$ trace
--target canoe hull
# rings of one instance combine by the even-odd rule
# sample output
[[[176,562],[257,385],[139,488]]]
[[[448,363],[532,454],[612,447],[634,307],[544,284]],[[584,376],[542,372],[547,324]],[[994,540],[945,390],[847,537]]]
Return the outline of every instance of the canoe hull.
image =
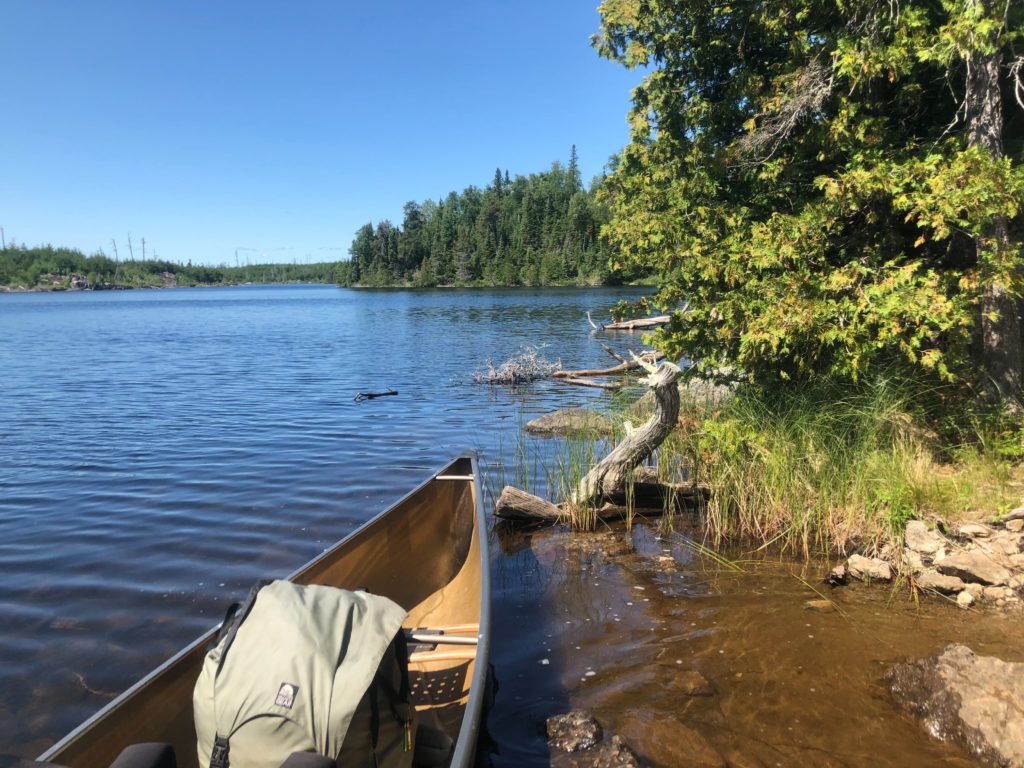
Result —
[[[446,731],[456,742],[451,766],[461,768],[472,765],[485,695],[490,624],[489,573],[485,522],[477,480],[479,476],[475,454],[461,456],[411,493],[288,577],[299,584],[324,584],[352,590],[362,588],[388,597],[409,611],[406,627],[449,628],[449,632],[477,637],[477,645],[455,649],[439,646],[430,653],[413,654],[410,671],[413,695],[421,721]],[[216,626],[136,684],[41,756],[39,760],[79,768],[106,768],[127,744],[156,741],[173,744],[180,768],[197,766],[191,697],[206,651],[216,634]]]

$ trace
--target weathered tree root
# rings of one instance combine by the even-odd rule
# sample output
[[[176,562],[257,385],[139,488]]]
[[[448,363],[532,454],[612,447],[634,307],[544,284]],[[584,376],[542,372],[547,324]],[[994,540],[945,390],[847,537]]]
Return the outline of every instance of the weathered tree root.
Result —
[[[623,517],[623,504],[630,500],[635,504],[642,498],[645,504],[655,501],[662,507],[681,501],[702,497],[707,490],[694,484],[664,484],[655,482],[638,468],[664,440],[676,425],[679,409],[678,381],[681,369],[671,363],[664,362],[646,379],[655,396],[655,411],[645,424],[626,435],[620,443],[583,478],[572,497],[560,506],[510,486],[504,488],[495,508],[495,515],[504,519],[539,522],[554,522],[568,518],[567,507],[595,507],[598,520]]]

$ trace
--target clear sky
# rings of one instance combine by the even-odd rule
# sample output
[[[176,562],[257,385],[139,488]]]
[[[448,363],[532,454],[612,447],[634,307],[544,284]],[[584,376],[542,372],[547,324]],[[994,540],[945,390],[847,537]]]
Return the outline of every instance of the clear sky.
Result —
[[[403,204],[490,182],[498,165],[514,176],[544,170],[576,145],[585,182],[626,142],[630,90],[640,76],[598,57],[588,39],[598,29],[597,0],[443,0],[439,2],[270,0],[1,0],[0,5],[0,147],[3,159],[0,186],[0,224],[8,237],[30,245],[48,243],[110,252],[112,237],[126,256],[128,233],[162,258],[216,264],[234,262],[237,247],[241,261],[334,260],[343,257],[359,225],[387,217],[399,224]]]

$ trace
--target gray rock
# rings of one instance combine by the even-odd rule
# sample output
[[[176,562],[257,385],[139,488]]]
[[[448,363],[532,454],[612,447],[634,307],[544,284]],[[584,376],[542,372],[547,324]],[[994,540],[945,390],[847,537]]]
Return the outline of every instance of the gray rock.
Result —
[[[1024,506],[1016,508],[1003,517],[1004,521],[1020,520],[1024,520]]]
[[[845,565],[838,565],[831,570],[824,580],[832,586],[838,586],[846,584],[847,578],[847,571]]]
[[[990,587],[985,587],[983,592],[985,600],[996,601],[1002,599],[1007,599],[1014,596],[1014,590],[1008,587],[996,586],[988,586]]]
[[[908,548],[904,548],[901,554],[901,559],[903,563],[910,571],[915,573],[921,571],[925,568],[922,556],[919,552]]]
[[[1009,571],[998,564],[990,557],[980,552],[959,552],[948,556],[935,566],[940,573],[959,577],[966,582],[974,582],[989,585],[1001,585],[1006,583],[1011,575]]]
[[[929,529],[923,521],[913,520],[907,523],[904,537],[905,547],[927,557],[932,557],[945,546],[945,539],[939,534]]]
[[[525,425],[525,430],[530,433],[540,435],[570,435],[582,433],[601,434],[609,434],[612,430],[612,425],[610,421],[599,413],[583,409],[562,409],[553,413],[545,415],[530,421]]]
[[[590,712],[583,710],[574,710],[566,714],[553,716],[548,718],[546,724],[549,746],[567,752],[572,752],[591,749],[601,741],[603,734],[602,728]]]
[[[957,532],[960,536],[970,538],[986,538],[992,535],[991,529],[984,525],[973,523],[968,523],[960,526]]]
[[[960,592],[964,590],[966,586],[965,582],[956,576],[944,575],[931,568],[920,573],[916,578],[917,585],[920,589],[932,591],[944,594],[952,594]]]
[[[1024,664],[1007,662],[991,657],[979,657],[963,645],[951,645],[940,654],[920,661],[896,665],[885,677],[897,702],[903,709],[920,718],[926,730],[941,739],[955,739],[964,744],[971,752],[996,765],[1021,768],[1024,764]]]
[[[847,569],[850,577],[868,581],[889,581],[892,577],[892,572],[889,563],[877,558],[867,558],[860,555],[851,555],[847,562]]]

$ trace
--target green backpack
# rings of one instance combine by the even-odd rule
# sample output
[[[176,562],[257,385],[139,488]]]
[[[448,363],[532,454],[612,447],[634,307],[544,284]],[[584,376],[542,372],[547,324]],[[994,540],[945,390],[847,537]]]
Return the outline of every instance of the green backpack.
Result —
[[[386,597],[323,586],[299,586],[283,580],[256,587],[235,614],[226,619],[215,646],[208,651],[192,697],[200,768],[278,768],[292,753],[310,751],[337,760],[340,767],[405,768],[412,765],[416,726],[409,696],[406,643],[402,627],[407,612]]]

